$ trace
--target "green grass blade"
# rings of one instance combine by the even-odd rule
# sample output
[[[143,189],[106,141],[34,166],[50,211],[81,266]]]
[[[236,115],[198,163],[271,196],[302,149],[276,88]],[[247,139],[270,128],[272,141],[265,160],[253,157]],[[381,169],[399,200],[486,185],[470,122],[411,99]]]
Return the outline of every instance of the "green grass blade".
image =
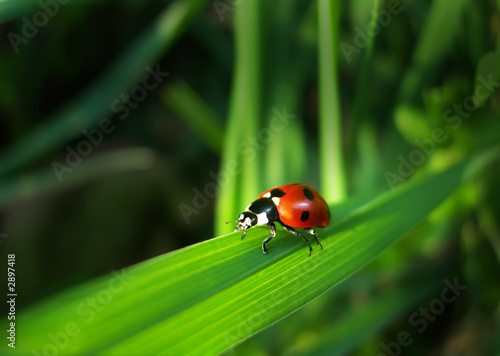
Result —
[[[147,75],[146,66],[154,62],[165,50],[169,48],[185,29],[185,24],[198,13],[206,2],[206,0],[178,0],[161,13],[154,24],[145,31],[110,67],[99,79],[72,102],[68,104],[55,113],[40,127],[29,133],[6,149],[0,157],[0,177],[38,158],[80,135],[82,130],[96,125],[110,113],[112,103],[125,93],[129,92],[131,87],[141,78]],[[160,68],[164,73],[167,69]]]
[[[412,65],[403,78],[399,92],[402,100],[411,102],[421,95],[421,91],[424,86],[432,83],[435,78],[436,69],[441,66],[444,61],[447,57],[446,54],[456,41],[460,40],[461,28],[463,24],[463,14],[466,9],[468,1],[464,0],[449,1],[447,0],[435,0],[432,3],[424,26],[413,54]]]
[[[309,58],[312,51],[302,43],[299,49],[294,49],[297,29],[296,15],[297,1],[280,0],[267,3],[266,11],[273,14],[272,21],[279,24],[266,39],[266,44],[269,49],[265,54],[264,61],[266,63],[265,100],[266,107],[263,116],[265,120],[264,126],[270,138],[265,141],[263,152],[264,167],[261,177],[261,191],[288,182],[303,181],[305,172],[307,172],[306,157],[307,148],[302,125],[303,121],[298,109],[304,84],[304,80],[307,70],[299,66]],[[310,22],[312,16],[306,14],[298,27],[299,31],[306,26],[304,22]],[[317,12],[307,11],[315,16]]]
[[[260,164],[259,151],[253,143],[258,132],[262,110],[261,90],[262,60],[261,50],[262,46],[261,24],[263,5],[262,0],[241,2],[235,9],[234,19],[236,48],[236,57],[234,77],[229,117],[225,138],[220,170],[227,178],[223,183],[219,183],[222,187],[216,203],[215,230],[217,236],[232,230],[225,222],[229,220],[235,220],[248,203],[254,200],[259,193],[259,180]]]
[[[1,354],[22,354],[40,352],[52,345],[62,354],[101,354],[105,355],[150,354],[182,355],[195,354],[218,354],[290,314],[364,266],[426,217],[464,182],[499,157],[499,146],[475,155],[437,174],[413,181],[374,199],[355,205],[341,220],[336,220],[319,235],[325,250],[315,248],[311,257],[307,257],[307,249],[301,241],[280,230],[276,239],[268,245],[271,254],[265,257],[260,250],[262,239],[270,234],[263,228],[253,228],[244,241],[240,241],[240,233],[221,236],[147,261],[60,294],[17,315],[18,333],[24,337],[15,351],[3,344]],[[336,217],[338,208],[332,205],[333,212]]]
[[[0,23],[4,23],[8,21],[12,20],[20,16],[20,15],[28,13],[36,8],[36,1],[32,0],[0,0]]]
[[[242,72],[240,85],[241,89],[237,95],[241,96],[240,102],[242,106],[235,112],[231,111],[231,120],[237,120],[243,133],[242,140],[246,141],[251,137],[256,137],[260,126],[260,121],[262,114],[262,100],[261,96],[262,86],[262,36],[263,0],[255,0],[250,2],[243,2],[235,8],[235,25],[238,59]],[[240,181],[240,190],[237,195],[246,203],[240,209],[244,207],[248,202],[253,200],[260,190],[259,188],[260,156],[254,149],[251,154],[240,154],[240,161],[242,169],[241,173],[238,177]],[[238,145],[240,151],[242,146]]]
[[[368,87],[368,77],[370,65],[371,63],[374,43],[377,36],[376,32],[378,24],[377,22],[381,4],[380,0],[373,0],[373,9],[367,34],[368,42],[365,50],[364,50],[361,62],[360,73],[357,79],[355,96],[353,104],[353,111],[350,123],[350,132],[349,149],[347,153],[349,163],[350,165],[354,154],[359,132],[358,131],[359,124],[363,119],[365,113],[366,103],[366,98]]]
[[[25,15],[31,20],[30,14],[37,11],[42,11],[51,14],[50,11],[55,13],[51,16],[56,16],[60,8],[66,6],[66,4],[76,5],[77,4],[84,4],[96,2],[104,0],[74,0],[61,2],[57,1],[51,2],[52,1],[29,0],[0,0],[0,24],[19,18]],[[41,6],[40,3],[46,4],[48,11]]]
[[[335,202],[343,200],[347,196],[346,175],[342,145],[342,135],[340,100],[338,88],[337,67],[341,4],[339,0],[319,0],[318,12],[319,22],[319,102],[320,113],[319,121],[320,157],[320,180],[321,192],[328,201]]]

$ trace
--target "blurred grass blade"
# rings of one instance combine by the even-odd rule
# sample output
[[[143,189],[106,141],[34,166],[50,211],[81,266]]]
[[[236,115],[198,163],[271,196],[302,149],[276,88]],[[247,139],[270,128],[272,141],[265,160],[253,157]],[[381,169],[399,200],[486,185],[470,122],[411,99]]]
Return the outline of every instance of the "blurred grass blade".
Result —
[[[297,1],[283,0],[277,0],[266,4],[266,11],[273,14],[273,21],[280,24],[267,37],[266,45],[270,50],[266,51],[264,62],[268,63],[266,67],[268,75],[265,82],[266,106],[263,116],[265,120],[264,126],[270,138],[265,141],[263,156],[265,163],[261,178],[263,183],[260,187],[260,191],[288,182],[303,181],[304,174],[307,170],[306,163],[306,156],[307,148],[305,144],[304,131],[299,109],[306,71],[299,67],[305,61],[309,59],[312,52],[310,48],[301,43],[302,47],[297,50],[293,51],[296,38],[297,25],[294,11],[297,6]],[[305,27],[304,22],[309,23],[316,12],[308,11],[299,27],[299,31]]]
[[[320,163],[320,183],[321,191],[327,201],[336,202],[343,200],[347,196],[346,175],[342,145],[342,123],[338,88],[337,63],[341,7],[341,0],[319,0],[318,10],[319,24],[319,98],[319,105],[320,111],[319,115]]]
[[[52,168],[49,168],[34,172],[18,175],[4,179],[0,185],[0,209],[10,203],[18,203],[28,199],[32,199],[38,196],[52,192],[68,189],[80,184],[88,183],[90,180],[113,174],[117,174],[134,171],[151,169],[155,164],[157,158],[154,151],[148,148],[139,147],[132,147],[94,155],[87,158],[78,168],[78,174],[70,174],[64,177],[63,181],[59,182]]]
[[[38,10],[47,11],[43,9],[40,5],[40,3],[45,3],[48,7],[52,9],[56,8],[54,2],[58,5],[57,10],[53,10],[57,13],[58,10],[67,3],[73,5],[77,4],[98,2],[104,0],[77,0],[65,1],[65,4],[60,3],[56,0],[52,3],[53,5],[50,6],[51,1],[29,0],[0,0],[0,24],[19,18],[25,15],[29,17],[30,14]]]
[[[431,4],[428,16],[413,53],[412,64],[410,68],[406,73],[401,83],[401,87],[399,91],[401,99],[406,102],[412,102],[415,98],[420,97],[422,88],[435,80],[435,74],[446,58],[446,54],[456,41],[461,39],[460,36],[463,23],[463,14],[466,9],[468,2],[467,0],[457,0],[453,1],[445,0],[435,0]]]
[[[306,352],[295,352],[292,354],[307,355],[344,355],[363,342],[366,337],[383,326],[390,323],[398,314],[402,312],[410,306],[427,296],[433,291],[436,285],[427,285],[423,286],[419,289],[407,285],[407,290],[401,289],[387,293],[373,300],[369,304],[354,310],[341,318],[333,325],[326,330],[323,330],[321,345],[313,349]]]
[[[163,102],[183,120],[189,125],[190,130],[197,134],[207,147],[217,154],[221,152],[222,147],[221,143],[223,139],[223,134],[222,121],[218,116],[197,94],[185,81],[179,81],[174,84],[166,87],[162,94]]]
[[[221,236],[144,262],[62,293],[19,314],[16,319],[19,334],[24,336],[14,351],[2,343],[1,354],[43,353],[55,348],[62,354],[95,354],[102,355],[149,354],[183,355],[194,354],[219,354],[286,316],[334,286],[362,267],[424,219],[467,179],[499,157],[499,146],[475,155],[437,174],[410,182],[393,191],[366,202],[362,202],[341,220],[336,220],[319,235],[325,250],[315,248],[311,257],[307,257],[307,250],[302,241],[280,230],[276,239],[269,245],[270,255],[265,257],[260,250],[262,239],[270,234],[265,228],[251,230],[244,241],[240,240],[240,233]],[[334,218],[340,209],[332,206]]]
[[[368,337],[388,325],[407,310],[423,300],[431,296],[433,292],[443,287],[443,280],[447,278],[450,267],[435,263],[427,266],[412,265],[401,277],[401,281],[388,290],[383,289],[370,300],[361,305],[357,305],[354,310],[347,310],[338,318],[321,330],[321,338],[307,338],[307,334],[301,341],[300,335],[286,354],[291,355],[326,355],[330,356],[346,354],[359,345]],[[408,271],[418,271],[418,274],[412,276]],[[312,343],[313,339],[317,343]]]
[[[6,22],[20,17],[21,16],[31,12],[36,9],[38,1],[34,0],[0,0],[0,23],[2,24]]]
[[[231,97],[229,118],[226,131],[220,169],[219,173],[227,178],[222,182],[220,182],[221,188],[216,204],[215,225],[215,233],[219,235],[232,230],[225,222],[232,219],[236,219],[243,208],[259,194],[259,186],[260,158],[254,142],[257,136],[262,114],[262,62],[262,33],[263,4],[262,0],[240,1],[234,9],[234,27],[236,47],[235,69]]]
[[[112,103],[130,90],[134,83],[148,74],[146,67],[157,59],[165,50],[169,48],[185,29],[186,25],[201,9],[208,0],[178,0],[172,4],[158,16],[157,20],[120,56],[100,78],[72,102],[63,107],[55,113],[40,127],[29,133],[6,149],[0,157],[0,177],[44,155],[80,135],[82,130],[96,125],[111,112]],[[159,70],[165,72],[167,68]]]
[[[241,173],[238,177],[240,182],[240,189],[238,195],[246,206],[247,202],[252,201],[259,192],[260,156],[255,148],[248,150],[248,146],[244,148],[244,142],[251,142],[251,137],[257,137],[261,122],[262,112],[262,57],[263,39],[262,34],[263,6],[264,0],[254,0],[240,3],[235,9],[235,26],[237,53],[239,57],[236,64],[242,72],[241,76],[240,89],[236,95],[241,97],[239,101],[242,105],[237,108],[231,107],[231,120],[237,120],[242,130],[242,141],[237,146],[227,147],[233,149],[238,146],[240,154]]]
[[[374,43],[377,36],[378,17],[380,9],[381,1],[379,0],[374,0],[369,27],[367,32],[368,42],[366,48],[363,52],[361,63],[360,71],[357,79],[355,96],[353,104],[353,111],[349,125],[349,148],[346,154],[348,158],[348,164],[351,166],[355,150],[357,146],[358,134],[358,128],[360,123],[364,118],[366,103],[366,97],[368,86],[368,76],[370,64],[372,63],[372,56]]]

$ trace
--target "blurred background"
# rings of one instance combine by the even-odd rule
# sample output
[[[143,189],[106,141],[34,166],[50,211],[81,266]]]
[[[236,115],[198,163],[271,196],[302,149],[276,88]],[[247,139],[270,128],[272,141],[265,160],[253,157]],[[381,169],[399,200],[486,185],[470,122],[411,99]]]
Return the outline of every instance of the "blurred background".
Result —
[[[262,2],[251,16],[242,10],[245,0],[183,1],[152,0],[144,1],[61,0],[33,1],[0,1],[0,251],[17,255],[18,304],[23,308],[58,292],[113,271],[233,230],[223,222],[233,220],[260,192],[282,183],[303,182],[319,188],[330,203],[340,203],[393,189],[418,176],[447,167],[476,150],[498,142],[500,135],[500,19],[500,0],[336,1],[331,37],[318,36],[318,1],[303,0]],[[463,187],[420,226],[359,273],[319,299],[232,350],[237,354],[325,353],[372,354],[500,355],[499,327],[500,265],[500,170],[497,164]],[[438,298],[446,283],[429,286],[425,278],[430,274],[468,288],[425,324],[409,324],[410,315]],[[348,339],[339,332],[367,317],[374,318],[371,327]],[[330,61],[337,77],[319,63],[319,55],[330,48],[335,57]],[[411,290],[408,304],[394,310],[389,300]],[[405,329],[413,341],[399,350],[392,344]],[[321,95],[321,82],[333,77],[336,91]],[[335,142],[333,157],[329,153],[328,142]],[[337,166],[325,167],[329,156]],[[389,294],[373,298],[382,290]]]

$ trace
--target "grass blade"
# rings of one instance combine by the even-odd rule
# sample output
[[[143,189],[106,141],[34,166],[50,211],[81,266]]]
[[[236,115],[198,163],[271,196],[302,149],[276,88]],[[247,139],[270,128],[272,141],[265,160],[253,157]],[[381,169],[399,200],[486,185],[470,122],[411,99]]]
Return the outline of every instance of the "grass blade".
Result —
[[[349,149],[347,153],[349,164],[351,164],[355,150],[357,140],[358,140],[359,131],[356,129],[360,126],[359,123],[363,121],[366,105],[366,98],[368,86],[368,77],[370,65],[372,62],[372,56],[374,43],[377,35],[376,32],[378,24],[377,22],[381,3],[379,0],[373,0],[373,8],[367,35],[368,37],[368,42],[365,50],[364,50],[361,62],[360,73],[357,79],[355,97],[353,105],[353,111],[350,124],[350,130],[349,134],[350,138],[349,143]]]
[[[218,116],[194,90],[184,81],[179,81],[174,84],[167,87],[162,93],[162,99],[165,105],[177,114],[189,127],[192,131],[196,133],[206,146],[216,153],[220,153],[223,136],[222,120]]]
[[[456,41],[460,39],[460,31],[463,21],[462,15],[466,9],[468,1],[464,0],[459,0],[451,2],[447,0],[437,0],[432,2],[425,24],[413,54],[412,65],[403,78],[399,92],[402,100],[406,102],[412,102],[420,97],[422,88],[432,83],[435,78],[436,69],[441,66],[449,50]]]
[[[258,151],[251,142],[257,135],[262,114],[261,51],[262,46],[261,29],[262,8],[263,4],[261,0],[241,2],[235,9],[236,60],[229,118],[226,131],[220,173],[227,177],[221,189],[216,204],[215,231],[218,236],[231,230],[225,223],[228,219],[236,219],[243,208],[259,194],[258,177],[260,162]]]
[[[338,89],[337,66],[341,5],[341,1],[329,0],[320,0],[318,8],[319,24],[319,102],[320,112],[319,122],[320,154],[320,180],[321,192],[328,201],[335,202],[343,200],[347,196],[346,176],[342,146],[342,132],[340,102]]]
[[[40,3],[46,3],[48,8],[57,8],[57,10],[52,10],[55,12],[59,11],[59,8],[66,5],[66,3],[73,5],[80,4],[86,4],[100,1],[104,0],[72,0],[69,2],[66,1],[65,4],[59,4],[59,1],[56,1],[55,4],[47,5],[51,1],[30,0],[0,0],[0,24],[19,18],[24,15],[29,16],[29,14],[34,12],[37,10],[47,11],[40,6]]]

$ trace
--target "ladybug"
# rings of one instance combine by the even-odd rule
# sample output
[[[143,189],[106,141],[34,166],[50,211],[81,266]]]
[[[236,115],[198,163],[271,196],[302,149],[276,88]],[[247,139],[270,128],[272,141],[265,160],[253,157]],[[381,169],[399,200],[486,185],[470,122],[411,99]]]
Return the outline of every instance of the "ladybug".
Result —
[[[233,221],[238,223],[234,231],[243,231],[242,240],[246,235],[247,229],[255,226],[266,225],[270,228],[271,235],[264,240],[262,244],[262,250],[264,254],[269,254],[265,245],[276,236],[276,229],[275,222],[280,223],[284,229],[294,235],[302,238],[309,248],[309,256],[311,256],[312,249],[308,239],[297,232],[294,228],[302,228],[314,237],[318,245],[323,249],[321,244],[317,238],[317,234],[313,227],[324,227],[330,223],[330,211],[327,203],[317,190],[305,184],[294,183],[283,185],[270,189],[259,195],[258,199],[251,203],[239,217],[237,221]]]

